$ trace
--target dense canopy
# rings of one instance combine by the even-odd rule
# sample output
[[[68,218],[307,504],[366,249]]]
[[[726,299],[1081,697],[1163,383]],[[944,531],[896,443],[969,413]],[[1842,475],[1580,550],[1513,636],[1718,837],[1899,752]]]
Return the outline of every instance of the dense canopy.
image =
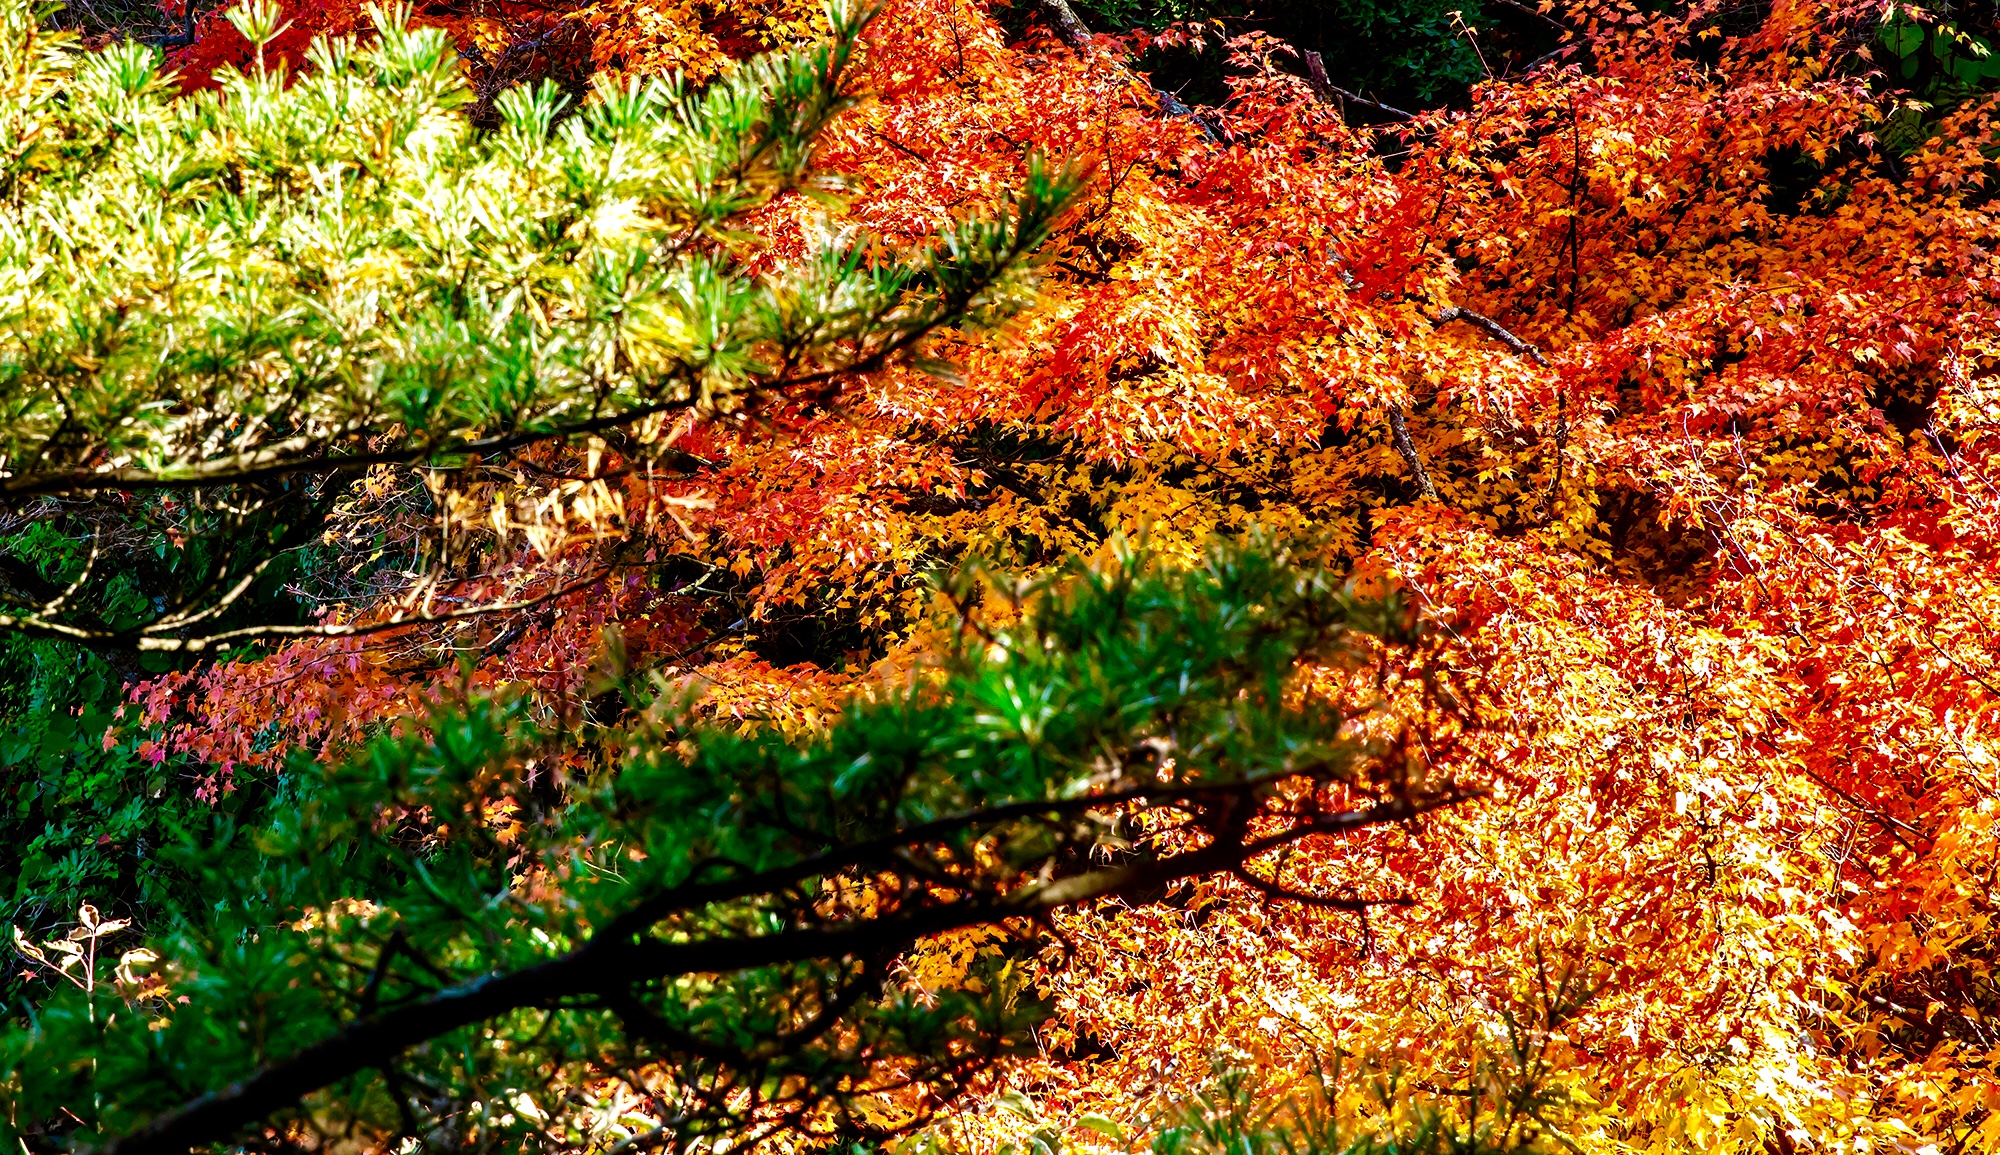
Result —
[[[161,52],[122,40],[152,15],[7,9],[0,100],[0,396],[5,806],[0,868],[18,935],[0,1051],[0,1126],[29,1149],[803,1149],[860,1143],[917,1152],[1487,1150],[2000,1151],[1996,660],[2000,70],[1979,12],[1860,1],[1325,6],[892,0],[866,12],[719,0],[360,7],[342,0],[159,16]]]

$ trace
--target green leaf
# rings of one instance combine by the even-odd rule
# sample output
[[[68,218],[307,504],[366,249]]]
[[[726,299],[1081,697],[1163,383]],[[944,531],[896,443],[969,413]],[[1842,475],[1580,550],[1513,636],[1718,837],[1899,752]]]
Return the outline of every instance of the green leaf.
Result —
[[[1126,1137],[1125,1130],[1116,1122],[1100,1114],[1085,1114],[1076,1121],[1077,1125],[1117,1141],[1123,1141]]]
[[[1038,1121],[1042,1118],[1039,1109],[1030,1097],[1018,1089],[1011,1088],[994,1098],[995,1105],[1025,1121]]]
[[[1924,28],[1899,10],[1894,18],[1884,23],[1878,33],[1878,40],[1894,54],[1900,57],[1910,57],[1923,47],[1926,37]]]

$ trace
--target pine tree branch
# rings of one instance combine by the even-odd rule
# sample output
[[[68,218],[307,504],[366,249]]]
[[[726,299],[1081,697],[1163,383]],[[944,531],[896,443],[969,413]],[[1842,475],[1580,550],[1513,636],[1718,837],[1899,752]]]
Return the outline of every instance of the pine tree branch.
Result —
[[[133,632],[76,626],[51,621],[37,614],[0,614],[0,631],[68,641],[91,647],[167,653],[200,653],[238,643],[271,638],[331,638],[364,636],[408,627],[458,621],[486,615],[530,609],[600,581],[609,571],[608,567],[530,598],[488,603],[443,613],[407,613],[400,609],[386,619],[370,623],[323,625],[256,625],[187,638],[159,636],[149,630],[178,628],[173,624],[152,623]]]
[[[673,396],[582,420],[464,440],[433,438],[379,451],[330,455],[333,445],[365,434],[371,426],[356,424],[313,437],[298,437],[240,454],[164,469],[81,469],[19,473],[0,460],[0,499],[94,491],[206,488],[300,476],[339,474],[444,457],[485,457],[538,443],[608,432],[666,413],[701,407],[700,366],[685,366],[651,386],[652,393],[674,392]],[[968,278],[956,281],[923,312],[878,325],[888,336],[860,347],[859,355],[821,369],[790,371],[742,387],[744,399],[819,388],[879,370],[916,348],[939,329],[959,323],[978,302],[1013,274],[1040,244],[1076,187],[1065,173],[1037,193],[1023,192],[1007,222],[1010,230],[985,267],[974,266]],[[934,272],[948,267],[959,241],[947,235],[936,242]]]
[[[332,434],[318,438],[297,438],[255,451],[179,467],[153,470],[127,468],[12,474],[0,483],[0,497],[10,498],[80,492],[205,488],[295,477],[359,472],[381,465],[398,465],[442,457],[491,455],[546,441],[584,436],[634,424],[654,415],[694,407],[693,400],[678,399],[641,406],[588,420],[460,442],[432,440],[388,450],[329,456],[324,451],[346,434]]]
[[[984,900],[951,902],[906,914],[829,929],[801,929],[764,935],[672,943],[607,931],[569,954],[531,967],[477,979],[352,1023],[330,1037],[225,1088],[205,1094],[96,1149],[96,1155],[185,1155],[189,1148],[227,1141],[249,1126],[342,1079],[393,1061],[402,1051],[443,1034],[519,1009],[549,1007],[581,997],[619,994],[638,984],[690,974],[717,974],[791,963],[897,953],[922,937],[965,927],[1037,918],[1065,906],[1154,888],[1185,878],[1237,869],[1240,864],[1314,834],[1340,834],[1370,826],[1403,822],[1467,797],[1453,791],[1418,799],[1396,798],[1364,808],[1302,821],[1285,831],[1245,842],[1219,843],[1169,858],[1071,876]]]
[[[896,848],[939,839],[952,833],[1026,818],[1056,818],[1100,808],[1142,802],[1158,805],[1254,791],[1314,771],[1313,767],[1294,767],[1281,772],[1223,784],[1199,784],[1176,787],[1144,787],[1072,798],[1042,799],[986,808],[976,813],[952,815],[904,829],[887,836],[845,846],[785,867],[710,883],[688,883],[643,902],[608,925],[604,932],[614,937],[633,937],[667,915],[696,906],[730,901],[792,885],[807,878],[828,875],[885,860]]]

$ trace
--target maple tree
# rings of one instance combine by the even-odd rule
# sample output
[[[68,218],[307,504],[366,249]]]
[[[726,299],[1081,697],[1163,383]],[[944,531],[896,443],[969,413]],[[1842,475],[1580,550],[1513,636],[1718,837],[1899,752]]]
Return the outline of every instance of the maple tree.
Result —
[[[1993,1150],[2000,1142],[1992,1015],[1993,427],[1992,109],[1982,28],[1910,6],[1803,2],[1645,10],[1593,2],[1550,9],[1571,34],[1551,60],[1474,86],[1461,108],[1380,106],[1352,78],[1257,31],[1228,33],[1226,95],[1180,115],[1132,60],[1218,34],[1213,25],[1091,29],[1106,8],[896,0],[867,28],[855,69],[867,100],[827,125],[819,160],[849,176],[842,213],[894,244],[912,244],[1015,183],[1031,150],[1077,158],[1095,174],[1050,242],[1042,292],[998,338],[939,330],[930,348],[956,375],[885,366],[819,398],[771,401],[751,419],[677,426],[676,478],[642,477],[623,446],[579,447],[437,492],[460,528],[492,521],[481,564],[523,576],[628,548],[624,570],[514,615],[312,641],[149,679],[104,740],[138,764],[177,770],[220,809],[284,781],[291,750],[335,760],[386,725],[410,725],[464,690],[511,687],[521,712],[580,741],[533,779],[551,805],[580,794],[617,715],[589,678],[614,624],[624,662],[699,683],[703,718],[809,742],[938,648],[926,572],[974,554],[1029,574],[1135,534],[1168,566],[1256,523],[1332,570],[1401,589],[1437,626],[1439,668],[1473,673],[1511,716],[1429,756],[1433,771],[1491,792],[1412,826],[1375,828],[1284,859],[1286,889],[1407,902],[1360,912],[1272,901],[1253,877],[1216,876],[1058,913],[1047,953],[968,933],[918,945],[905,964],[922,988],[948,994],[1012,964],[1047,1002],[1039,1052],[1012,1060],[915,1141],[1025,1150],[1144,1134],[1228,1061],[1285,1094],[1347,1054],[1405,1090],[1534,1085],[1537,1124],[1577,1150]],[[705,7],[633,22],[607,8],[573,15],[602,70],[646,42],[721,74],[733,50]],[[420,481],[384,467],[331,528],[354,557],[441,540]],[[1328,1087],[1329,1117],[1391,1124],[1413,1108],[1369,1076]],[[612,528],[573,507],[601,493],[675,502],[681,519]],[[779,254],[825,210],[795,196],[758,210]],[[410,592],[424,568],[376,563],[376,583],[343,595],[357,613]],[[1490,1101],[1443,1094],[1442,1118],[1483,1117]],[[1423,734],[1424,708],[1398,701],[1387,712]],[[648,1108],[629,1134],[652,1135],[670,1114]]]

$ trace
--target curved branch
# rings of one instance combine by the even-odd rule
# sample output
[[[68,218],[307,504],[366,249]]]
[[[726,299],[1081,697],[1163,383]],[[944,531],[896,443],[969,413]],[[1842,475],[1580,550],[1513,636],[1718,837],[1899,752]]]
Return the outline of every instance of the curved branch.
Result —
[[[613,937],[634,937],[667,915],[695,907],[768,893],[812,877],[826,875],[885,860],[896,849],[918,843],[934,841],[955,832],[1018,819],[1062,817],[1135,802],[1172,803],[1227,794],[1246,794],[1311,771],[1291,769],[1234,782],[1166,787],[1154,786],[1062,799],[1040,799],[989,807],[976,812],[952,815],[905,828],[885,836],[848,845],[782,867],[712,883],[690,883],[656,895],[624,913],[606,927],[604,933]]]
[[[1089,52],[1092,47],[1092,33],[1075,13],[1066,0],[1035,0],[1035,6],[1045,17],[1064,44],[1080,54]]]
[[[117,490],[188,489],[254,482],[303,475],[326,475],[362,471],[380,465],[408,464],[425,459],[452,456],[481,456],[516,449],[542,441],[589,435],[638,422],[660,413],[692,407],[692,399],[648,405],[591,420],[456,443],[431,441],[390,450],[334,456],[295,456],[346,434],[338,433],[315,439],[296,438],[278,445],[178,469],[156,470],[134,469],[77,470],[12,476],[0,484],[0,498]]]
[[[1475,311],[1452,305],[1430,320],[1435,328],[1456,320],[1462,320],[1480,329],[1518,355],[1527,358],[1543,369],[1552,369],[1550,361],[1537,347],[1523,340],[1491,318]],[[1539,499],[1537,516],[1545,516],[1562,482],[1569,432],[1567,413],[1567,390],[1559,385],[1557,392],[1557,428],[1554,447],[1555,470],[1548,486]]]

